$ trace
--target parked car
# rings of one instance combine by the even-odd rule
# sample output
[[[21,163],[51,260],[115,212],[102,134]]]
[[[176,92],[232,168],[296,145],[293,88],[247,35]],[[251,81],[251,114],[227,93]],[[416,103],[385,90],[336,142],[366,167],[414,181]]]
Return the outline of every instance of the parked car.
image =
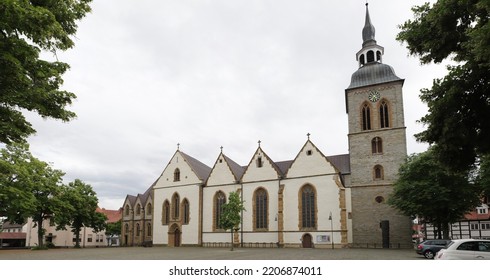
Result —
[[[483,259],[490,260],[490,240],[466,239],[459,240],[454,240],[445,248],[440,250],[436,255],[435,260],[474,260]]]
[[[426,258],[429,259],[433,259],[437,252],[447,246],[451,241],[452,240],[438,239],[429,239],[431,240],[426,240],[422,242],[416,246],[416,253],[422,255]]]

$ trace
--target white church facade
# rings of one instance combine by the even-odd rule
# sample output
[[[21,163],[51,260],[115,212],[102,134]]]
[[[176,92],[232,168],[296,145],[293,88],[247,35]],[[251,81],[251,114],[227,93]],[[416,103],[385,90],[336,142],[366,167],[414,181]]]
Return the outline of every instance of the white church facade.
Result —
[[[386,203],[396,179],[399,165],[406,159],[406,139],[404,122],[402,89],[404,81],[396,76],[391,66],[381,63],[384,49],[376,43],[368,9],[366,4],[366,21],[363,31],[363,47],[357,54],[359,69],[352,75],[350,84],[345,91],[349,131],[349,154],[325,156],[308,137],[293,160],[277,162],[270,158],[259,144],[247,165],[238,164],[221,152],[211,167],[186,154],[178,148],[161,174],[149,190],[151,194],[151,232],[146,233],[155,246],[218,246],[231,243],[230,233],[223,230],[220,225],[221,206],[227,202],[231,192],[239,192],[246,210],[241,213],[242,220],[240,228],[233,236],[235,246],[332,248],[376,246],[386,248],[411,246],[411,226],[409,218],[401,215]],[[133,240],[135,221],[128,221],[123,224],[122,240]],[[126,199],[123,207],[135,208],[134,200]]]

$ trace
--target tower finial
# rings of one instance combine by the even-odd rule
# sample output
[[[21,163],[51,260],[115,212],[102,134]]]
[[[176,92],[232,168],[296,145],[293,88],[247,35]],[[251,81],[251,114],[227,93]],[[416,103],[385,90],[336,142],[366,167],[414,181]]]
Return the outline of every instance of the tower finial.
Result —
[[[258,142],[258,146],[260,149],[261,141],[262,140],[259,140]]]
[[[180,143],[177,143],[177,150],[181,149],[180,148]]]
[[[376,43],[375,38],[375,29],[371,22],[370,16],[369,14],[368,3],[366,0],[366,8],[365,25],[362,32],[363,40],[363,45],[367,44],[368,42],[372,41],[375,43]]]

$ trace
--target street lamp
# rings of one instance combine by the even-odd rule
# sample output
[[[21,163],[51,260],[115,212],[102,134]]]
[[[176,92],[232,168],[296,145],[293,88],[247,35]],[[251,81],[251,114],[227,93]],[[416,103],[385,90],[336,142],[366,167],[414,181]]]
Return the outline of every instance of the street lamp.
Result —
[[[333,225],[332,212],[330,212],[329,217],[329,218],[331,225],[331,244],[333,250],[334,248],[333,233]]]

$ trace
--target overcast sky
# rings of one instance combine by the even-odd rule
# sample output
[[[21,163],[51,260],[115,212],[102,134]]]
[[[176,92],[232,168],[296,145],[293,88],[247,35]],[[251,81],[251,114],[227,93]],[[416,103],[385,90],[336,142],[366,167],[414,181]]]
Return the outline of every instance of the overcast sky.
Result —
[[[261,147],[275,161],[289,160],[295,157],[311,132],[311,140],[325,155],[348,154],[347,123],[344,95],[352,74],[359,68],[354,55],[362,46],[362,30],[365,18],[365,1],[289,0],[172,0],[106,0],[92,2],[92,12],[80,22],[73,49],[57,54],[58,59],[71,65],[71,69],[64,75],[64,88],[78,95],[71,109],[79,117],[68,123],[28,115],[38,133],[29,139],[32,153],[41,160],[52,163],[55,168],[64,170],[66,182],[79,178],[92,186],[97,193],[101,207],[118,210],[127,194],[143,193],[159,176],[180,144],[180,150],[212,167],[222,147],[225,154],[241,165],[247,165],[261,140]],[[409,57],[406,47],[395,40],[399,24],[412,17],[411,7],[426,1],[371,0],[369,8],[378,44],[385,48],[384,63],[392,66],[398,76],[404,79],[405,120],[409,153],[424,151],[427,146],[416,142],[413,135],[424,128],[415,122],[427,112],[426,106],[418,99],[420,89],[430,87],[433,79],[444,76],[445,65],[421,65],[416,57]]]

